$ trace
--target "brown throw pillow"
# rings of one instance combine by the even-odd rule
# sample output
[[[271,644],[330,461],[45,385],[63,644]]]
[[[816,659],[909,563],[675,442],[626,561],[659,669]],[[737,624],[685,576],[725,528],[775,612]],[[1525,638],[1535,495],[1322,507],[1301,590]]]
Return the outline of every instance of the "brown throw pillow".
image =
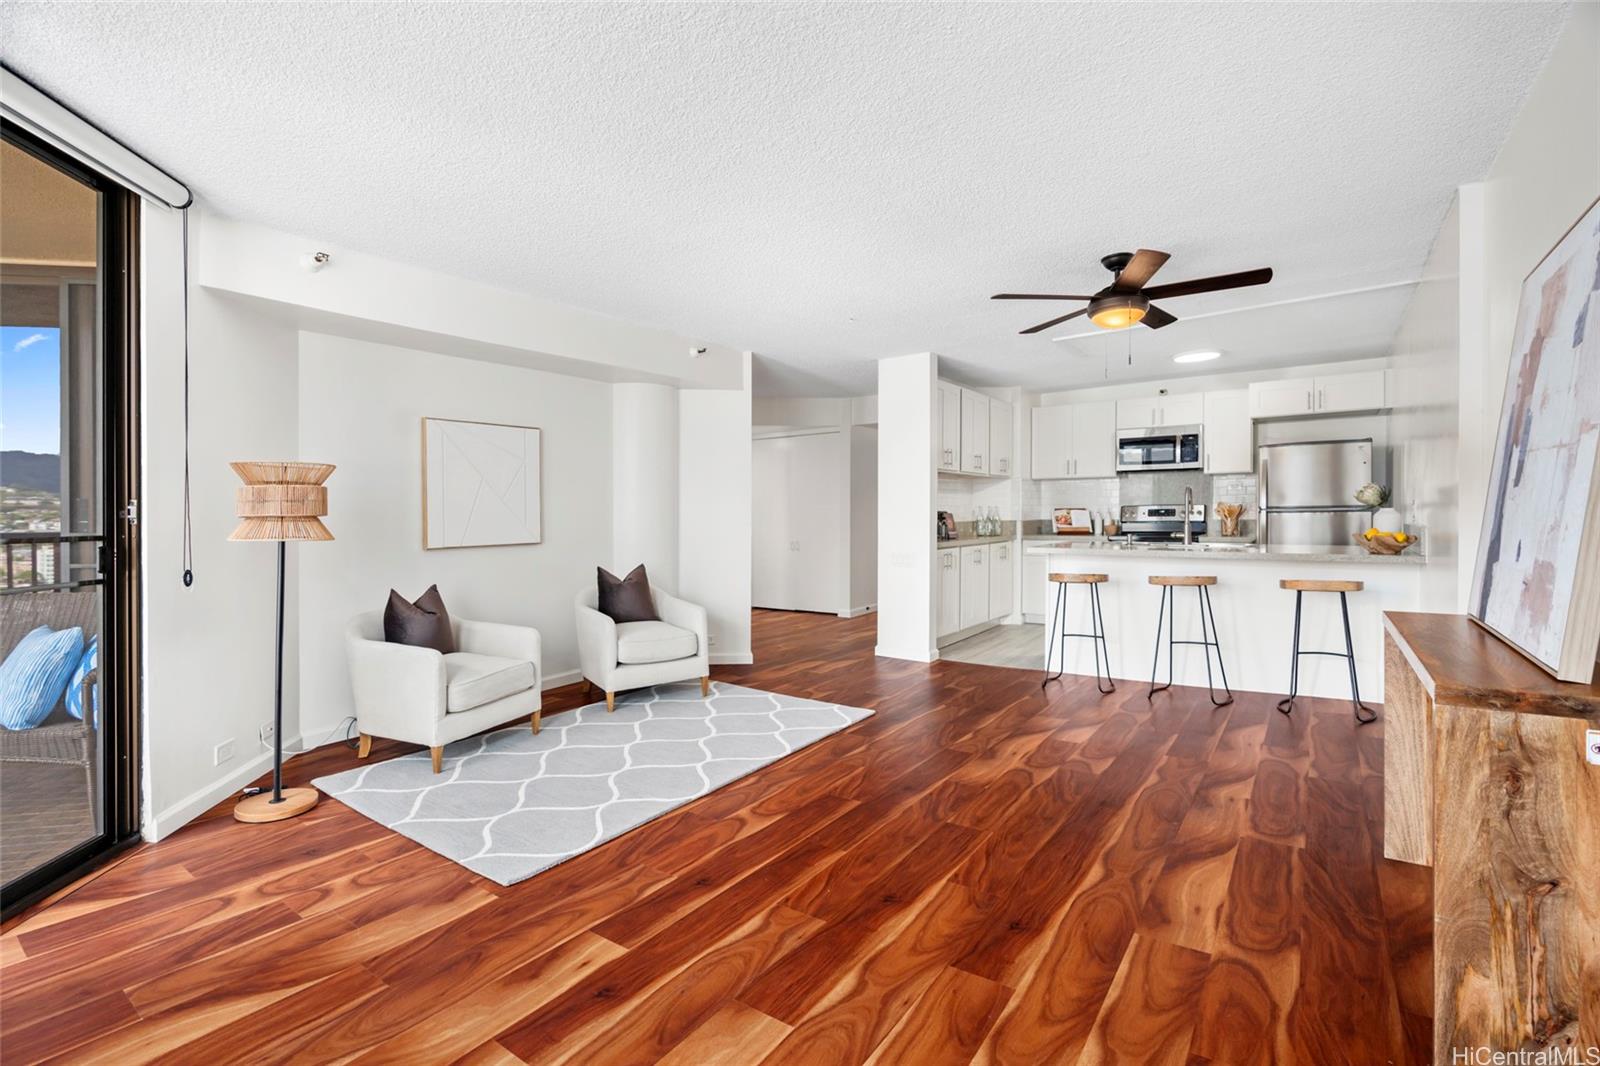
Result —
[[[450,618],[435,584],[412,604],[392,588],[384,614],[384,632],[386,642],[431,648],[445,654],[454,653],[456,649]]]
[[[659,616],[655,610],[644,565],[640,564],[630,571],[626,578],[619,579],[602,567],[598,567],[598,609],[618,623],[658,620]]]

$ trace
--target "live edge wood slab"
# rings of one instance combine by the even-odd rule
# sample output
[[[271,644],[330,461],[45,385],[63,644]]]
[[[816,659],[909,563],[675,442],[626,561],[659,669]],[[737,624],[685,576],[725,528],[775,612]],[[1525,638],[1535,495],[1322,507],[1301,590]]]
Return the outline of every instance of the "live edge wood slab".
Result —
[[[1518,1050],[1550,1047],[1600,1048],[1600,769],[1585,758],[1586,730],[1600,729],[1600,670],[1589,684],[1560,683],[1462,615],[1387,613],[1385,617],[1385,857],[1434,868],[1434,1057],[1445,1064],[1458,1049]]]

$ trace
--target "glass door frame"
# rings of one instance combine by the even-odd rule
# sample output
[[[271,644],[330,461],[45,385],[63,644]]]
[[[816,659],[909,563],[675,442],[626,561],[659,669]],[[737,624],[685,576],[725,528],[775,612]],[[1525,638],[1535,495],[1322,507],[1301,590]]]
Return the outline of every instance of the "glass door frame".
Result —
[[[6,918],[80,877],[139,839],[141,806],[142,699],[141,580],[138,505],[140,478],[139,226],[141,204],[136,194],[35,138],[10,122],[0,122],[0,138],[99,192],[100,355],[103,386],[101,443],[103,543],[101,559],[102,626],[99,661],[101,713],[99,834],[5,885],[0,896],[0,918]]]

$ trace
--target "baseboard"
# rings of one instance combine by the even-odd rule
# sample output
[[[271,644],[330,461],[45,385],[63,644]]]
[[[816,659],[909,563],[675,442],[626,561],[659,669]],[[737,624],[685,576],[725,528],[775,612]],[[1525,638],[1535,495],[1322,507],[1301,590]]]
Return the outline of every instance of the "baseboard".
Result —
[[[839,612],[839,617],[848,619],[857,617],[876,610],[876,603],[861,606],[849,608],[843,611]]]
[[[938,648],[929,648],[921,650],[898,649],[879,644],[874,647],[874,656],[921,662],[931,662],[936,661],[940,658]]]
[[[545,676],[541,682],[541,691],[547,691],[583,680],[581,669],[572,669]]]
[[[710,653],[709,658],[710,665],[753,665],[753,655],[749,652],[722,652],[720,653]]]
[[[148,843],[156,843],[224,800],[237,793],[257,778],[272,771],[272,752],[263,752],[217,781],[198,790],[146,819],[141,826],[141,834]],[[286,749],[299,746],[303,740],[298,736],[293,738],[285,745]],[[286,750],[285,761],[293,756]]]

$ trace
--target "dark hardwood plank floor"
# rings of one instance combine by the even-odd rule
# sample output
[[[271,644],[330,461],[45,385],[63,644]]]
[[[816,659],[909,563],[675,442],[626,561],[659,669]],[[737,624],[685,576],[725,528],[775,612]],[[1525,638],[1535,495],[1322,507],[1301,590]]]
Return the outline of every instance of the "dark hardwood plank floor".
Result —
[[[718,679],[877,709],[874,717],[522,884],[503,889],[326,799],[304,818],[272,825],[235,824],[228,803],[9,924],[0,939],[0,1059],[5,1063],[424,1063],[741,1064],[1138,1063],[1425,1063],[1429,1056],[1431,872],[1382,859],[1382,723],[1357,731],[1346,703],[1305,699],[1293,719],[1274,713],[1272,696],[1248,694],[1217,710],[1200,690],[1174,689],[1147,702],[1143,687],[1125,682],[1109,697],[1073,678],[1041,691],[1037,673],[950,662],[924,665],[872,657],[876,620],[755,612],[756,666],[715,669]],[[354,752],[330,746],[288,763],[291,784],[355,764]],[[579,686],[547,694],[547,715],[579,705]],[[410,750],[379,740],[374,759]]]

